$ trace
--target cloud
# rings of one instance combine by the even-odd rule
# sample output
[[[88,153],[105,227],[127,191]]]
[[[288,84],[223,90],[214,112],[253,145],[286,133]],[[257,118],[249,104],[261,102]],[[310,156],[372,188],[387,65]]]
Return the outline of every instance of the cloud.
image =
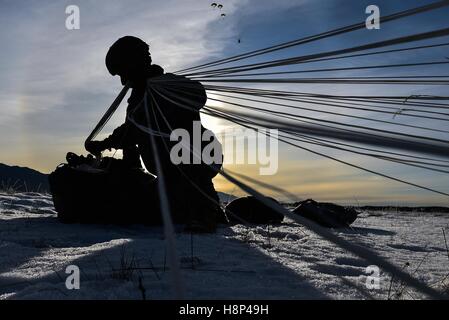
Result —
[[[2,2],[0,40],[5,46],[0,55],[0,71],[2,75],[0,82],[0,147],[3,151],[2,161],[16,157],[26,162],[23,152],[17,153],[19,149],[28,148],[29,153],[37,153],[32,157],[28,154],[29,165],[49,170],[63,159],[44,159],[54,154],[38,152],[50,141],[57,142],[59,154],[63,148],[74,148],[73,142],[81,143],[102,113],[115,97],[121,87],[119,80],[110,76],[104,65],[104,57],[110,45],[118,38],[125,35],[137,35],[150,44],[154,62],[162,65],[170,71],[189,65],[221,51],[224,45],[219,34],[230,33],[232,28],[211,11],[208,1],[119,1],[95,1],[80,1],[81,30],[68,31],[65,27],[65,8],[71,1],[55,1],[25,2],[15,6]],[[229,13],[236,9],[238,1],[229,1],[226,6]],[[117,126],[124,118],[123,107],[112,124]],[[214,30],[216,41],[209,28],[214,24],[222,24]],[[22,137],[20,144],[27,143],[19,148],[17,137]]]

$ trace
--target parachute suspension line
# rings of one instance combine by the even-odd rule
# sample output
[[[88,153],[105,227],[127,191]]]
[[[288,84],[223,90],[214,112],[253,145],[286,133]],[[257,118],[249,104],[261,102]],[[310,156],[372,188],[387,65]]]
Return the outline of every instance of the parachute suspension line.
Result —
[[[393,158],[389,157],[389,155],[397,155],[410,158],[424,160],[429,160],[434,162],[449,163],[449,160],[445,160],[435,159],[424,157],[414,156],[392,152],[387,152],[380,150],[365,148],[358,146],[351,145],[340,143],[334,141],[324,140],[324,142],[332,143],[352,147],[350,148],[355,148],[387,154],[387,156],[382,156],[376,155],[376,157],[380,157],[383,159],[387,158],[392,159],[401,163],[409,162],[413,162],[412,160]],[[308,121],[303,120],[293,119],[294,120],[315,125],[318,125],[331,128],[338,130],[342,130],[354,133],[354,131],[350,130],[333,127],[320,124],[316,124]],[[414,162],[433,166],[449,167],[442,164],[438,164],[426,162],[418,161],[414,161]],[[269,110],[263,110],[259,112],[271,114],[277,117],[281,117],[277,112]],[[162,95],[160,92],[155,90],[161,96],[171,102],[176,104],[183,109],[184,106],[171,100],[166,96]],[[297,136],[301,136],[299,133],[290,131],[285,131],[290,134],[294,134]],[[161,87],[160,90],[167,92],[169,94],[174,95]],[[307,135],[301,135],[309,139],[313,139]],[[323,139],[314,138],[322,141]],[[175,88],[169,88],[173,91]],[[329,144],[325,146],[330,147]]]
[[[365,171],[371,173],[399,182],[414,186],[415,187],[447,196],[448,194],[429,188],[422,186],[409,182],[393,177],[385,175],[381,173],[352,164],[326,155],[321,153],[317,153],[314,151],[303,147],[293,143],[284,139],[278,139],[281,141],[288,144],[296,147],[331,159],[351,166]],[[207,114],[229,120],[239,125],[244,125],[241,123],[250,123],[255,124],[254,122],[250,121],[246,118],[242,118],[237,116],[231,116],[222,112],[215,110],[210,107],[205,107],[206,113]],[[391,159],[384,156],[378,156],[376,157],[385,160],[391,160],[401,164],[407,164],[404,160],[400,159]],[[186,106],[176,102],[172,100],[166,96],[162,95],[163,98],[171,102],[176,104],[180,107],[186,108]],[[278,129],[278,127],[269,126],[255,123],[265,128],[274,128]],[[188,104],[190,102],[178,96],[178,100],[182,100]],[[434,170],[433,168],[423,167],[425,169]],[[353,138],[355,134],[351,134],[349,139]],[[172,96],[176,97],[176,94],[171,93]],[[413,141],[411,144],[414,145],[417,143]],[[304,141],[302,142],[310,143],[310,141]],[[254,126],[249,128],[256,129]],[[376,137],[377,140],[382,137]],[[159,88],[159,90],[165,90],[160,88]],[[236,119],[239,120],[236,123]],[[334,131],[332,134],[335,135]],[[159,92],[160,96],[162,94]],[[270,119],[271,123],[273,121]],[[290,132],[286,132],[290,134]]]
[[[337,108],[350,109],[371,112],[375,112],[383,114],[397,115],[397,107],[377,106],[373,106],[365,104],[346,102],[343,104],[336,104],[340,101],[329,99],[315,99],[311,98],[295,99],[280,97],[274,97],[255,95],[255,96],[267,99],[273,99],[286,101],[299,102],[307,104],[326,106]],[[404,111],[423,113],[436,114],[440,116],[445,116],[449,117],[449,113],[436,112],[416,109],[404,108],[401,114],[403,116],[434,120],[449,121],[449,118],[445,119],[445,118],[431,116],[411,114],[409,113],[404,113]],[[215,96],[225,97],[235,99],[250,101],[255,101],[248,98],[244,98],[237,96],[226,95],[217,91],[211,90]],[[287,105],[288,108],[303,109],[303,108],[291,105]],[[310,111],[321,112],[326,112],[328,111],[311,109]],[[267,103],[271,103],[268,101],[260,101],[258,102]],[[385,109],[384,110],[372,109],[371,108]],[[241,95],[246,95],[240,93],[235,93]],[[386,110],[393,110],[395,111],[385,111]],[[330,102],[322,102],[328,100]],[[336,103],[332,101],[338,101]],[[253,96],[248,94],[247,95]]]
[[[282,206],[272,201],[268,201],[265,196],[255,190],[237,179],[223,170],[220,170],[219,173],[230,182],[237,186],[245,192],[253,196],[258,200],[275,211],[280,213],[287,217],[304,226],[321,237],[347,251],[369,262],[379,266],[384,270],[394,275],[409,285],[435,299],[447,299],[441,293],[403,271],[373,251],[364,247],[359,244],[352,243],[340,237],[310,220],[304,218],[298,215],[293,214]]]
[[[222,205],[214,199],[203,190],[193,181],[186,174],[180,166],[175,166],[177,169],[190,184],[203,196],[210,202],[219,207]],[[156,98],[155,100],[153,95],[152,97],[155,105],[163,119],[170,131],[172,131],[172,127],[166,118],[158,104]],[[250,223],[236,215],[231,210],[227,209],[227,214],[231,215],[235,219],[239,221],[248,228]],[[182,145],[189,150],[194,157],[199,158],[199,156],[194,149],[189,146],[190,145],[185,145],[185,142],[181,140]],[[153,115],[154,115],[157,128],[160,132],[160,127],[156,115],[153,109]],[[153,85],[154,92],[165,99],[169,99],[168,97],[164,97]],[[169,148],[165,139],[162,139],[163,143],[168,153],[170,152]],[[175,102],[175,101],[169,100],[173,103],[179,107],[186,107]],[[194,110],[192,107],[188,109]]]
[[[357,84],[361,85],[366,84],[376,84],[383,85],[381,84],[409,85],[449,85],[449,76],[445,75],[443,76],[407,76],[385,77],[353,77],[331,78],[285,78],[249,79],[214,79],[210,80],[206,79],[198,79],[202,82],[213,82],[226,83],[230,82],[235,83],[272,83],[317,84]],[[423,78],[435,78],[433,79],[425,79]]]
[[[335,143],[329,140],[317,139],[306,136],[308,135],[303,135],[295,134],[293,138],[287,135],[281,135],[283,138],[296,141],[302,142],[313,145],[318,146],[344,151],[356,154],[370,157],[386,161],[393,162],[405,165],[428,170],[436,172],[445,173],[449,174],[449,171],[442,169],[434,168],[428,166],[436,166],[435,164],[431,164],[423,162],[399,159],[392,157],[368,153],[352,150],[345,148],[336,146],[339,143]],[[334,144],[328,144],[332,142]],[[447,165],[443,167],[448,167]]]
[[[277,192],[288,194],[291,198],[291,194],[280,188],[277,188],[272,186],[250,178],[242,175],[242,178],[250,179],[252,183],[266,187],[272,190],[276,189]],[[219,206],[221,205],[218,202],[203,191],[195,182],[190,179],[188,180],[196,190],[197,190],[207,199],[212,203]],[[154,103],[165,123],[171,132],[172,128],[173,129],[163,113],[156,100],[152,95]],[[241,222],[245,227],[249,228],[249,223],[232,212],[231,210],[227,209],[227,214],[231,216],[235,219]],[[188,145],[186,146],[182,140],[181,142],[190,152],[193,156],[198,158],[198,156],[193,148]],[[160,93],[157,89],[153,87],[154,91],[160,96],[164,99],[169,99],[169,98]],[[157,129],[160,130],[159,121],[158,123],[156,115],[153,109],[153,114],[155,118]],[[184,177],[188,178],[180,166],[176,166],[179,171]],[[185,106],[178,103],[170,99],[170,101],[179,107],[185,108]],[[209,166],[210,168],[218,173],[222,173],[217,169],[209,164]],[[167,151],[169,151],[167,144],[165,140],[163,140],[164,145]],[[293,198],[289,199],[294,199],[297,197],[293,195]],[[186,107],[192,110],[195,110],[190,107]],[[351,283],[351,285],[355,287],[355,285]],[[158,89],[163,90],[161,87]],[[235,173],[232,174],[236,175]]]
[[[292,115],[295,117],[302,118],[306,118],[311,120],[332,123],[338,125],[346,126],[380,132],[402,136],[411,137],[444,143],[448,143],[447,141],[433,138],[414,135],[401,133],[369,127],[360,126],[356,125],[352,125],[339,122],[325,120],[318,118],[301,116],[297,115]],[[279,115],[278,111],[274,112],[269,109],[266,109],[258,107],[253,107],[246,105],[234,103],[227,101],[215,99],[212,98],[211,100],[217,100],[224,103],[242,108],[246,108],[259,111],[270,111]],[[433,131],[436,129],[421,127],[417,127],[420,129]],[[281,112],[280,114],[287,116],[293,116],[290,114]],[[435,132],[441,132],[446,133],[449,131],[443,130],[438,130]],[[173,91],[177,91],[177,89],[170,87],[169,89]],[[268,104],[275,105],[274,103],[262,102],[264,103]],[[322,112],[315,110],[308,110],[311,111]],[[395,125],[402,125],[400,124],[392,123]],[[413,125],[412,128],[416,128]],[[263,101],[259,101],[257,102],[261,102]]]
[[[339,28],[312,36],[302,38],[291,41],[241,54],[227,58],[218,60],[197,66],[176,71],[175,73],[183,74],[188,71],[198,70],[224,64],[249,58],[300,45],[327,38],[365,28],[366,26],[365,20],[362,22]],[[444,1],[439,1],[426,5],[381,17],[382,22],[384,23],[430,11],[445,7],[449,5],[449,1],[443,0]]]
[[[430,110],[434,108],[445,110],[441,107],[435,107],[427,105],[421,107],[424,109],[417,109],[408,107],[413,105],[395,102],[381,101],[373,100],[373,101],[361,99],[329,98],[316,98],[312,97],[310,98],[306,97],[302,98],[296,97],[290,98],[282,96],[278,97],[270,95],[266,95],[252,94],[236,92],[239,96],[233,96],[237,99],[240,99],[240,96],[255,96],[261,98],[273,100],[289,101],[303,104],[320,105],[342,109],[350,109],[371,112],[375,112],[383,114],[397,115],[398,109],[402,109],[401,116],[416,117],[437,120],[446,121],[445,118],[430,116],[435,115],[449,117],[449,113],[437,111]],[[224,96],[221,91],[210,90],[215,95]],[[226,93],[229,91],[224,91],[222,92]],[[414,112],[412,113],[405,113],[407,112]],[[419,113],[417,115],[413,113]]]
[[[112,116],[113,114],[117,109],[130,88],[131,83],[128,81],[123,88],[106,112],[100,120],[86,140],[86,143],[92,141],[98,134],[103,128]]]
[[[177,169],[197,191],[209,201],[215,205],[221,208],[221,204],[214,199],[203,190],[193,181],[186,174],[180,166],[176,166]],[[153,101],[160,114],[170,131],[173,129],[163,113],[156,100],[153,95]],[[250,223],[243,219],[238,216],[228,209],[227,210],[227,214],[229,214],[235,219],[239,221],[248,228]],[[200,155],[197,154],[195,150],[188,145],[185,144],[185,142],[181,140],[182,145],[189,150],[192,155],[197,158],[200,158]],[[153,114],[155,118],[156,125],[158,130],[160,130],[160,126],[155,113],[153,109]],[[167,152],[170,152],[169,148],[165,139],[162,139],[163,143]],[[165,99],[170,99],[167,97],[163,97],[157,89],[153,87],[154,90],[157,94]],[[175,104],[179,107],[186,107],[175,102],[170,100],[171,102]],[[192,107],[188,109],[194,110]]]
[[[212,70],[196,73],[187,74],[186,76],[203,75],[213,74],[218,72],[222,73],[231,73],[277,67],[295,64],[305,61],[321,58],[336,56],[348,53],[356,52],[379,48],[413,42],[442,37],[449,35],[449,28],[442,28],[444,29],[433,30],[433,31],[410,35],[377,42],[331,51],[312,54],[290,58],[243,65],[238,66]]]
[[[449,28],[411,35],[344,49],[263,62],[226,67],[217,67],[226,64],[348,33],[366,27],[364,22],[311,36],[185,69],[177,72],[209,84],[204,87],[209,91],[228,93],[222,97],[242,100],[258,104],[270,104],[282,107],[337,116],[347,116],[338,113],[258,100],[251,98],[274,99],[335,108],[350,108],[361,111],[385,113],[371,108],[394,110],[397,105],[397,112],[393,112],[393,120],[397,115],[432,120],[448,121],[446,119],[420,115],[405,114],[409,112],[448,115],[433,109],[449,109],[449,104],[434,102],[448,100],[449,97],[427,96],[338,96],[213,85],[214,81],[224,83],[229,82],[246,83],[251,87],[254,83],[301,84],[344,84],[447,85],[446,76],[436,75],[384,77],[298,78],[257,78],[263,76],[324,72],[412,67],[416,66],[445,65],[448,61],[429,61],[391,65],[372,65],[347,68],[326,68],[306,70],[248,73],[243,72],[270,68],[351,58],[448,46],[449,42],[372,52],[363,51],[441,37],[449,35]],[[430,167],[446,167],[447,160],[423,157],[360,147],[358,144],[379,146],[386,149],[404,150],[415,153],[422,153],[447,158],[449,153],[445,140],[331,121],[314,117],[309,117],[215,99],[210,99],[257,113],[257,115],[244,113],[237,110],[221,111],[211,106],[204,107],[202,113],[232,122],[237,125],[257,130],[258,127],[278,129],[281,133],[279,141],[322,157],[398,182],[443,195],[449,194],[383,174],[302,146],[306,144],[361,154],[374,158],[441,172],[447,171]],[[266,200],[263,195],[247,185],[242,180],[279,192],[283,190],[245,176],[210,167],[226,179],[274,210],[289,217],[325,239],[358,256],[380,266],[415,288],[435,298],[442,298],[438,292],[404,272],[372,251],[347,241],[311,221],[295,215],[279,205]],[[175,297],[182,298],[184,291],[176,249],[176,242],[164,177],[155,137],[160,137],[166,146],[167,135],[162,132],[155,116],[157,129],[152,127],[147,99],[149,95],[165,121],[169,125],[150,89],[145,92],[144,103],[148,128],[139,124],[129,115],[128,119],[139,129],[149,134],[156,166],[163,222]],[[156,93],[180,107],[190,109],[186,105],[164,96],[175,93],[180,88],[189,89],[189,83],[155,80],[153,87]],[[445,0],[383,17],[382,21],[386,22],[449,6],[449,1]],[[129,88],[127,83],[85,142],[95,138],[121,103]],[[373,119],[356,116],[352,118],[442,133],[448,131]],[[344,147],[381,153],[375,154],[351,150]],[[229,93],[251,96],[250,98],[232,97]],[[360,102],[370,104],[358,109],[354,107]],[[273,115],[276,119],[263,118],[258,114]],[[411,110],[410,106],[422,108]],[[178,98],[185,103],[186,98]],[[264,133],[268,138],[271,134]]]
[[[390,154],[394,154],[406,157],[418,159],[424,159],[434,161],[438,161],[438,160],[395,153],[361,147],[337,142],[318,138],[313,138],[307,135],[294,132],[286,130],[279,129],[280,131],[289,134],[280,136],[288,139],[325,147],[327,148],[331,148],[348,152],[371,157],[387,161],[394,162],[406,165],[425,169],[433,171],[445,173],[449,173],[449,171],[446,170],[429,167],[428,166],[449,167],[448,165],[445,165],[427,162],[397,158],[389,156]],[[375,154],[356,151],[345,148],[339,147],[336,145],[341,145],[359,149],[383,153],[387,155],[381,155]],[[292,135],[297,138],[291,137]],[[422,166],[424,165],[429,165],[427,166]],[[273,115],[277,116],[276,114]]]
[[[159,153],[154,136],[149,133],[150,142],[152,149],[156,170],[158,191],[160,202],[164,228],[164,232],[166,244],[166,249],[168,253],[168,261],[172,278],[173,291],[175,299],[182,299],[184,296],[184,287],[180,270],[180,264],[177,253],[176,245],[175,232],[170,212],[170,207],[167,195],[167,189],[166,189],[164,173],[160,162]],[[148,111],[148,94],[152,95],[151,91],[147,89],[144,96],[144,109],[148,127],[153,130],[153,126]]]
[[[301,109],[299,110],[310,111],[320,113],[324,113],[328,115],[332,115],[336,116],[352,118],[363,120],[376,122],[393,125],[425,130],[435,132],[449,133],[449,131],[432,128],[418,126],[406,124],[391,122],[393,121],[380,120],[372,118],[359,116],[343,113],[339,113],[326,111],[294,106],[290,105],[277,103],[245,98],[236,98],[236,99],[273,105],[290,108]],[[221,99],[209,98],[209,100],[220,102],[236,106],[242,106],[241,104],[233,103],[226,101]],[[282,112],[276,112],[276,114],[281,114],[301,118],[299,115],[290,113]],[[436,120],[449,121],[449,119],[443,119],[433,118]],[[321,103],[318,105],[327,105],[329,104]],[[235,97],[223,95],[226,97],[235,98]],[[263,110],[263,108],[259,108],[255,110]],[[416,117],[423,118],[422,116],[418,116]],[[389,114],[395,114],[394,112]]]
[[[397,49],[391,49],[387,50],[377,51],[366,53],[353,54],[349,55],[345,55],[333,57],[314,59],[302,61],[295,64],[304,64],[320,62],[340,60],[345,59],[352,58],[363,57],[393,53],[412,51],[417,50],[435,48],[449,46],[449,42],[444,42],[436,44],[429,45],[425,45],[409,47]],[[221,73],[217,72],[219,73],[214,73],[210,75],[211,77],[216,76],[222,76],[227,74],[225,73]],[[195,78],[201,77],[201,74],[196,76],[193,75],[188,77]],[[204,74],[203,77],[207,77]],[[233,74],[237,77],[238,75]]]
[[[153,87],[154,90],[160,97],[181,108],[187,108],[191,110],[195,109],[187,106],[194,104],[189,103],[189,101],[182,99],[179,95],[167,92],[164,88],[159,86],[155,87]],[[265,185],[265,187],[269,187],[271,191],[279,192],[278,193],[283,195],[288,199],[296,199],[296,196],[284,189],[279,187],[269,185]],[[170,94],[175,97],[178,97],[180,100],[184,100],[186,103],[186,105],[182,104],[171,99],[170,99],[168,95],[162,93],[161,91],[164,91],[170,95]],[[156,101],[155,102],[156,106],[158,109],[166,124],[170,129],[171,131],[171,127],[165,116]],[[193,152],[195,157],[199,158],[200,156],[196,154],[194,150],[190,151]],[[188,145],[184,147],[189,147]]]
[[[432,111],[432,109],[438,109],[449,110],[449,105],[444,104],[412,103],[404,101],[410,97],[388,97],[391,99],[401,99],[405,102],[396,102],[392,100],[379,99],[384,97],[342,96],[331,96],[303,93],[280,91],[271,91],[258,89],[258,91],[243,90],[231,87],[211,87],[207,86],[206,89],[216,96],[224,96],[236,99],[246,99],[240,96],[254,96],[265,99],[289,101],[308,104],[326,106],[334,108],[342,108],[381,113],[390,114],[394,116],[398,115],[412,117],[420,117],[434,120],[447,121],[447,118],[437,118],[430,115],[436,115],[449,117],[449,113],[437,111]],[[238,94],[239,96],[228,96],[222,94],[225,93]],[[407,112],[430,114],[428,115],[419,115],[408,113]],[[424,109],[414,109],[407,106],[417,106]],[[302,109],[300,107],[291,105],[290,108]],[[439,100],[448,98],[445,97],[438,97]],[[434,96],[434,101],[438,98]],[[385,111],[383,110],[395,110],[393,111]],[[174,87],[170,89],[176,90]]]
[[[270,112],[274,115],[282,118],[291,119],[302,122],[306,122],[307,121],[297,119],[306,119],[319,122],[329,123],[335,125],[348,127],[371,131],[379,133],[392,135],[421,140],[428,141],[434,143],[440,144],[446,148],[448,147],[449,142],[445,140],[438,139],[421,135],[416,135],[392,131],[357,125],[355,125],[312,117],[296,115],[289,114],[284,112],[274,111],[267,109],[229,102],[230,101],[219,100],[222,102],[234,106],[241,108],[245,108],[250,110],[254,110],[260,112]],[[357,131],[349,130],[348,132],[356,133],[365,135],[369,137],[369,134]],[[445,149],[439,153],[444,156],[447,156],[447,150]],[[328,127],[340,131],[345,129],[334,127]],[[246,116],[256,118],[256,115],[248,115]],[[442,130],[436,132],[442,132],[446,133],[446,131]],[[177,90],[172,87],[170,87],[170,90]],[[288,122],[280,124],[288,125]],[[232,111],[232,113],[236,114],[236,111]],[[316,123],[312,123],[310,124],[319,125]],[[422,129],[431,129],[429,128],[419,128]],[[268,122],[270,122],[273,120],[269,119]],[[184,98],[180,100],[186,101]]]
[[[359,166],[323,153],[312,150],[296,144],[290,142],[283,139],[278,140],[295,147],[309,152],[335,161],[361,170],[370,173],[398,182],[412,186],[435,193],[446,196],[449,196],[449,194],[447,193],[423,186],[397,178],[372,170]],[[245,127],[256,130],[257,128],[246,125],[245,121],[250,123],[252,121],[244,120],[240,122],[229,116],[225,115],[217,115],[216,111],[208,107],[204,108],[211,113],[217,116]]]
[[[255,179],[239,174],[233,172],[229,170],[226,170],[235,176],[238,176],[242,179],[248,180],[254,184],[264,187],[268,187],[270,189],[274,189],[274,187],[270,185],[261,182]],[[192,185],[204,196],[210,201],[215,204],[221,205],[218,203],[208,195],[195,183],[189,179]],[[152,96],[155,105],[167,126],[171,131],[172,129],[168,121],[157,103],[156,99]],[[247,226],[250,224],[244,220],[240,218],[229,210],[226,212],[231,215],[236,219],[240,221],[243,225]],[[165,99],[167,98],[157,90],[158,89],[153,88],[156,93],[160,96]],[[153,114],[155,117],[157,129],[160,130],[160,127],[153,109]],[[195,156],[195,151],[190,146],[186,146],[191,153]],[[177,166],[178,169],[183,176],[187,177],[181,168]],[[211,168],[221,174],[224,170],[219,171],[215,168],[209,165]],[[351,252],[357,256],[359,254],[353,252],[349,249],[344,249]],[[367,253],[376,256],[376,252],[369,252]],[[169,150],[165,140],[163,140],[165,147]],[[325,238],[330,242],[335,243],[330,239]],[[301,224],[302,226],[303,224],[295,219],[292,219]],[[175,103],[178,106],[185,107],[185,106]],[[306,226],[310,230],[313,232],[312,228]],[[251,194],[255,197],[255,193],[248,193]],[[401,280],[403,280],[408,283],[406,278]],[[425,287],[425,284],[420,284],[421,286]],[[294,195],[292,199],[296,198]],[[315,222],[309,221],[313,224]],[[286,213],[280,212],[282,214]],[[162,90],[162,88],[158,88]],[[279,212],[278,210],[275,211]],[[315,226],[319,227],[318,225]]]
[[[211,93],[218,92],[255,96],[268,99],[273,99],[297,102],[319,102],[326,101],[342,103],[346,103],[345,108],[347,105],[364,106],[371,108],[378,108],[399,111],[397,110],[408,111],[436,114],[449,116],[449,113],[444,113],[432,111],[431,109],[438,109],[449,110],[449,104],[439,103],[432,102],[432,103],[425,102],[415,103],[410,101],[434,101],[449,100],[449,97],[443,96],[367,96],[333,95],[318,94],[302,92],[290,91],[268,90],[251,88],[220,86],[205,85],[205,89]],[[165,89],[179,91],[182,87],[183,95],[193,95],[187,91],[188,87],[180,84],[177,86],[167,85]],[[412,109],[407,107],[410,106],[420,107],[423,109]],[[375,109],[366,109],[363,111],[380,111]],[[375,105],[369,105],[358,103],[360,102],[369,103]],[[341,105],[329,105],[333,107],[338,107]],[[391,107],[393,106],[401,106],[399,107]]]
[[[280,213],[288,217],[307,228],[321,237],[347,251],[363,259],[382,267],[385,271],[390,272],[409,285],[433,298],[441,299],[443,297],[439,292],[411,276],[407,273],[397,267],[378,255],[373,251],[358,244],[355,244],[343,239],[312,221],[293,214],[279,204],[269,201],[263,195],[223,170],[219,170],[212,166],[208,166],[213,170],[221,175],[230,182],[234,184],[247,193],[254,196],[257,199],[275,211]],[[157,108],[169,126],[169,124],[155,100],[156,108]],[[156,93],[161,94],[155,89]],[[190,108],[184,105],[183,107]]]
[[[354,67],[328,68],[288,71],[269,72],[257,73],[235,74],[234,73],[233,77],[261,76],[272,75],[295,74],[312,73],[332,72],[339,71],[345,71],[362,70],[373,69],[396,68],[404,67],[419,66],[440,65],[449,64],[449,61],[434,61],[432,62],[425,62],[413,63],[401,64],[379,65],[362,66]],[[205,79],[213,78],[215,79],[229,77],[227,74],[219,75],[207,75],[202,77]],[[191,79],[201,81],[200,76],[192,76]]]
[[[416,105],[414,104],[409,104],[409,100],[424,101],[434,101],[449,100],[449,96],[437,96],[421,95],[399,96],[377,96],[369,95],[371,96],[353,95],[335,95],[311,93],[305,92],[278,90],[272,90],[250,87],[252,88],[209,85],[204,85],[205,89],[209,91],[213,90],[217,91],[235,93],[247,94],[264,96],[285,97],[310,97],[328,99],[332,99],[348,100],[352,99],[356,101],[370,101],[371,98],[373,103],[378,102],[390,102],[384,99],[391,99],[391,101],[403,101],[402,105]],[[355,100],[353,99],[367,99],[368,100]],[[449,104],[441,104],[444,106],[449,106]],[[178,85],[178,91],[180,86]]]
[[[387,115],[429,120],[448,121],[448,113],[440,112],[449,109],[448,97],[419,95],[413,96],[338,96],[226,86],[213,84],[230,82],[245,83],[251,88],[255,83],[300,84],[366,84],[423,85],[432,86],[449,84],[448,76],[426,74],[388,77],[290,78],[270,78],[275,75],[400,68],[446,65],[448,61],[419,61],[415,63],[368,65],[346,68],[319,68],[307,70],[286,71],[281,69],[270,72],[251,72],[255,70],[367,56],[448,46],[449,42],[370,52],[365,51],[385,47],[441,37],[449,35],[449,28],[411,35],[344,49],[264,62],[225,67],[221,65],[316,41],[363,28],[364,22],[309,37],[197,66],[179,71],[184,75],[206,83],[205,89],[219,96],[211,99],[232,107],[232,111],[213,106],[204,107],[202,113],[256,130],[260,127],[277,129],[281,132],[279,140],[294,147],[388,179],[442,195],[449,196],[449,194],[371,170],[305,147],[304,144],[350,152],[414,167],[446,173],[448,160],[435,157],[448,158],[448,141],[425,135],[413,135],[401,132],[321,119],[315,116],[308,117],[259,106],[264,104],[346,118],[345,114],[308,108],[304,108],[303,104],[325,107],[342,108]],[[272,190],[276,188],[251,178],[210,167],[226,179],[274,210],[287,216],[331,242],[358,256],[382,267],[415,288],[435,298],[441,296],[437,291],[407,274],[370,250],[349,242],[310,221],[294,215],[281,206],[267,201],[262,194],[248,186],[247,182]],[[190,85],[187,81],[160,81],[156,78],[149,93],[157,110],[152,109],[157,128],[151,128],[152,132],[161,134],[155,111],[160,113],[165,123],[170,126],[152,93],[154,93],[182,108],[192,109],[186,96],[194,96],[188,92]],[[441,133],[448,133],[433,126],[421,126],[352,115],[348,118]],[[389,21],[448,6],[447,0],[384,17],[382,21]],[[232,103],[225,99],[234,99],[258,106]],[[390,152],[381,148],[407,151],[414,154]],[[381,146],[379,149],[365,148],[359,145]],[[185,90],[183,97],[175,93],[181,89]],[[436,158],[415,155],[419,154],[431,154]],[[166,148],[166,140],[160,135]],[[264,113],[272,118],[263,117]],[[282,100],[290,103],[278,103]]]
[[[323,146],[329,148],[333,148],[341,150],[355,153],[373,157],[378,159],[395,162],[401,164],[407,165],[434,171],[447,173],[447,171],[424,166],[419,164],[424,164],[434,166],[438,166],[438,164],[421,162],[408,160],[404,159],[393,158],[389,156],[376,155],[363,153],[338,147],[334,145],[324,144],[316,141],[312,142],[310,140],[310,136],[308,141],[303,139],[294,138],[283,136],[284,137],[290,139],[316,145]],[[309,136],[302,136],[303,138],[306,137],[306,138]],[[328,140],[324,142],[329,142]],[[435,159],[430,159],[433,160]]]
[[[337,149],[360,154],[373,157],[379,159],[395,162],[401,164],[422,168],[435,171],[447,173],[446,171],[429,167],[418,165],[421,164],[436,166],[440,166],[442,165],[431,163],[426,163],[404,159],[393,158],[388,154],[383,156],[381,155],[376,155],[357,152],[352,150],[344,149],[334,146],[327,144],[318,143],[318,145],[327,147],[331,147]],[[408,157],[420,159],[427,159],[427,160],[444,162],[444,160],[437,160],[428,158],[399,154]],[[300,140],[300,141],[311,144],[310,138],[309,136],[309,141],[305,141],[304,139]],[[298,139],[293,138],[284,136],[286,138],[293,139],[298,141]],[[282,131],[291,134],[293,133],[286,131]],[[317,145],[316,140],[313,144]],[[169,89],[174,90],[174,87]],[[185,106],[180,105],[181,108]],[[349,146],[354,148],[356,146]],[[167,99],[169,97],[163,97]],[[329,142],[327,139],[325,142]],[[382,152],[378,150],[374,151]],[[308,138],[307,134],[305,137]],[[299,133],[294,133],[297,135]],[[183,93],[187,94],[186,92]],[[334,143],[336,142],[331,142]]]

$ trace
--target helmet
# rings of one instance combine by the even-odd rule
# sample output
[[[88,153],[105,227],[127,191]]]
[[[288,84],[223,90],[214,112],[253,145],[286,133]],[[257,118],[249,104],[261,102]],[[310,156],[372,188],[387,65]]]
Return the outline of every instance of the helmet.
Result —
[[[149,52],[149,45],[145,42],[137,37],[131,36],[126,36],[117,40],[109,49],[107,53],[105,61],[108,70],[112,75],[116,75],[120,69],[126,68],[130,62],[144,65],[151,64],[151,56]]]

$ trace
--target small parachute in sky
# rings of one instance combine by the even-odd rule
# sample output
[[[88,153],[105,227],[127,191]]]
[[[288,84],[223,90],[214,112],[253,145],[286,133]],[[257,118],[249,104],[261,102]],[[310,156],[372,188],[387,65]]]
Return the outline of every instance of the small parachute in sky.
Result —
[[[223,7],[223,5],[218,3],[214,3],[216,2],[212,3],[211,2],[211,6],[213,9],[217,8],[221,10]],[[227,16],[225,15],[227,14],[223,13],[220,15],[222,19],[223,18]]]

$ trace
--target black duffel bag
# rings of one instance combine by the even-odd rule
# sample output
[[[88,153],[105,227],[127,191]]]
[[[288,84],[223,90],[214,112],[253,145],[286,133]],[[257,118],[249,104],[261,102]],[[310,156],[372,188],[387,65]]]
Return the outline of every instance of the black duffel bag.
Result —
[[[315,201],[311,199],[309,199],[299,203],[299,204],[292,212],[310,220],[311,220],[324,227],[331,228],[342,228],[350,226],[356,219],[359,213],[355,209],[348,207],[344,207],[336,204],[330,203],[320,203]]]
[[[49,176],[50,189],[59,219],[65,223],[90,223],[113,224],[131,224],[135,223],[160,224],[161,220],[158,201],[155,190],[156,185],[154,176],[145,172],[142,168],[130,168],[121,159],[103,158],[99,164],[91,157],[84,157],[69,153],[67,157],[67,164],[60,165]]]
[[[263,203],[253,196],[248,196],[236,199],[230,202],[225,208],[225,213],[228,218],[230,223],[235,224],[245,223],[256,224],[276,224],[281,223],[284,218],[284,216]],[[276,200],[269,197],[265,198],[269,201],[272,201],[278,204],[280,203]]]

